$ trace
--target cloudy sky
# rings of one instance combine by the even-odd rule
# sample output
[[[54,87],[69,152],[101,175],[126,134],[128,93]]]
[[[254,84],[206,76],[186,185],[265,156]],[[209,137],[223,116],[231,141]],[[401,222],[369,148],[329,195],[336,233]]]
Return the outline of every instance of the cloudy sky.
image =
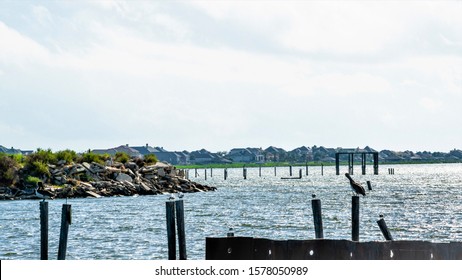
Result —
[[[211,151],[225,151],[235,147],[267,147],[272,145],[289,150],[300,146],[361,147],[368,145],[378,150],[447,151],[462,147],[462,1],[293,1],[0,1],[0,145],[25,149],[48,148],[55,150],[70,149],[81,151],[91,148],[109,148],[124,144],[161,146],[168,150],[194,150],[205,148]]]

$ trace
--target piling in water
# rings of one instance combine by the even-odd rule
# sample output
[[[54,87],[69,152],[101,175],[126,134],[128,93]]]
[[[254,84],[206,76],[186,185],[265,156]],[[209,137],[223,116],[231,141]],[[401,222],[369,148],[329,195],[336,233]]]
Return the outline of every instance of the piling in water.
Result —
[[[315,237],[316,239],[320,239],[324,238],[323,233],[323,228],[321,210],[321,201],[318,199],[314,199],[315,195],[313,195],[312,203],[312,207],[314,223],[315,233]]]
[[[175,205],[174,201],[167,201],[166,204],[166,215],[167,229],[168,251],[168,260],[175,260],[176,258],[176,245],[175,234],[176,236],[175,229]]]
[[[63,204],[62,210],[61,227],[59,243],[58,254],[57,259],[60,260],[65,260],[66,256],[67,246],[69,227],[72,221],[71,210],[71,205],[67,204]]]
[[[368,190],[372,190],[371,183],[370,181],[367,181]]]
[[[40,259],[43,260],[48,260],[48,202],[44,201],[40,201],[40,230],[41,234],[40,251]]]
[[[176,211],[177,227],[178,235],[179,255],[179,259],[181,260],[185,260],[187,259],[186,246],[185,227],[184,218],[184,205],[183,200],[177,200],[179,201],[175,201]]]
[[[376,221],[384,237],[387,241],[392,241],[393,239],[390,232],[382,215],[380,215],[380,219]]]
[[[359,196],[352,196],[352,241],[359,241],[359,212],[360,214],[359,208],[360,210]]]

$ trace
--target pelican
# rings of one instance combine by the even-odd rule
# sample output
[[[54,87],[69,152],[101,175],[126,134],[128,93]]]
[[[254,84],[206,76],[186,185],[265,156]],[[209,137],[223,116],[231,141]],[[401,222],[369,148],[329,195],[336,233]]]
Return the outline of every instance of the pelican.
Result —
[[[40,181],[36,183],[35,195],[36,197],[44,200],[47,199],[52,199],[54,198],[54,194],[49,191],[45,190],[44,187],[43,183]]]
[[[349,173],[345,173],[345,176],[349,179],[350,183],[350,185],[353,190],[356,194],[362,194],[364,197],[366,194],[365,189],[358,183],[354,181],[351,177]]]

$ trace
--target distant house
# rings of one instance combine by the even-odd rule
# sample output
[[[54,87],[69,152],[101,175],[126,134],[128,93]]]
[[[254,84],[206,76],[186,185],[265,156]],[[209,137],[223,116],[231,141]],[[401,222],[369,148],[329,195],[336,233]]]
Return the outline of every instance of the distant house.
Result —
[[[195,164],[201,164],[220,163],[228,163],[232,162],[228,160],[215,153],[212,153],[204,149],[199,150],[191,152],[189,155],[190,161],[190,163]]]
[[[312,160],[312,155],[311,148],[304,146],[303,146],[293,150],[288,153],[289,155],[290,160],[296,162],[304,162]]]
[[[128,143],[127,145],[123,145],[118,147],[107,149],[96,149],[92,150],[93,153],[98,154],[108,154],[112,156],[114,156],[119,152],[125,153],[131,157],[141,158],[142,156],[142,154],[138,151],[128,146]]]
[[[166,150],[162,147],[152,147],[147,144],[144,146],[132,147],[132,148],[137,150],[138,151],[144,156],[150,154],[154,154],[157,158],[160,161],[167,162],[174,165],[177,164],[189,164],[189,154],[186,152],[171,152]]]
[[[265,159],[265,161],[269,161],[274,162],[282,161],[286,160],[287,156],[287,152],[284,149],[275,147],[273,146],[269,146],[271,147],[266,148],[263,152]]]
[[[234,162],[251,163],[249,162],[262,162],[264,161],[264,157],[261,149],[257,148],[233,148],[226,156],[226,157]]]
[[[0,145],[0,153],[11,154],[24,154],[22,150],[16,149],[12,147],[9,149],[5,147]]]

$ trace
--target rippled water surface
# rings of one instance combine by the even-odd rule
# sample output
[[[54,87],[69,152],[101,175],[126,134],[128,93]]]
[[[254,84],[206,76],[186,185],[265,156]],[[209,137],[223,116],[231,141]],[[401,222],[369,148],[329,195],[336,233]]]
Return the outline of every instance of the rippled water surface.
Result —
[[[212,178],[208,169],[207,182],[204,178],[204,170],[199,170],[199,177],[194,177],[194,171],[190,171],[190,179],[219,188],[216,192],[188,194],[184,196],[188,259],[205,259],[205,237],[225,237],[229,227],[234,227],[236,235],[276,239],[314,239],[314,230],[311,207],[311,196],[314,192],[321,201],[325,239],[351,239],[351,191],[346,177],[335,175],[335,167],[324,167],[323,177],[320,167],[310,167],[308,177],[303,166],[304,177],[300,180],[281,180],[280,177],[289,175],[289,169],[280,167],[275,177],[274,168],[263,168],[260,178],[258,168],[248,168],[248,180],[242,179],[242,169],[228,169],[228,180],[223,180],[223,169],[214,169]],[[430,165],[410,165],[380,166],[380,175],[359,175],[360,171],[357,167],[353,177],[367,188],[366,181],[371,180],[373,190],[368,192],[366,197],[361,197],[360,241],[384,240],[376,223],[380,214],[384,214],[388,226],[395,240],[462,241],[462,164],[434,164]],[[72,206],[72,222],[70,228],[67,252],[67,259],[167,259],[165,208],[166,195],[152,196],[74,199],[68,201]],[[40,240],[39,201],[35,200],[21,201],[0,201],[0,259],[40,259]],[[54,260],[57,256],[62,205],[66,200],[49,201],[49,257]],[[390,167],[395,169],[395,175],[389,175],[387,171]],[[298,173],[298,168],[294,168],[294,175]]]

